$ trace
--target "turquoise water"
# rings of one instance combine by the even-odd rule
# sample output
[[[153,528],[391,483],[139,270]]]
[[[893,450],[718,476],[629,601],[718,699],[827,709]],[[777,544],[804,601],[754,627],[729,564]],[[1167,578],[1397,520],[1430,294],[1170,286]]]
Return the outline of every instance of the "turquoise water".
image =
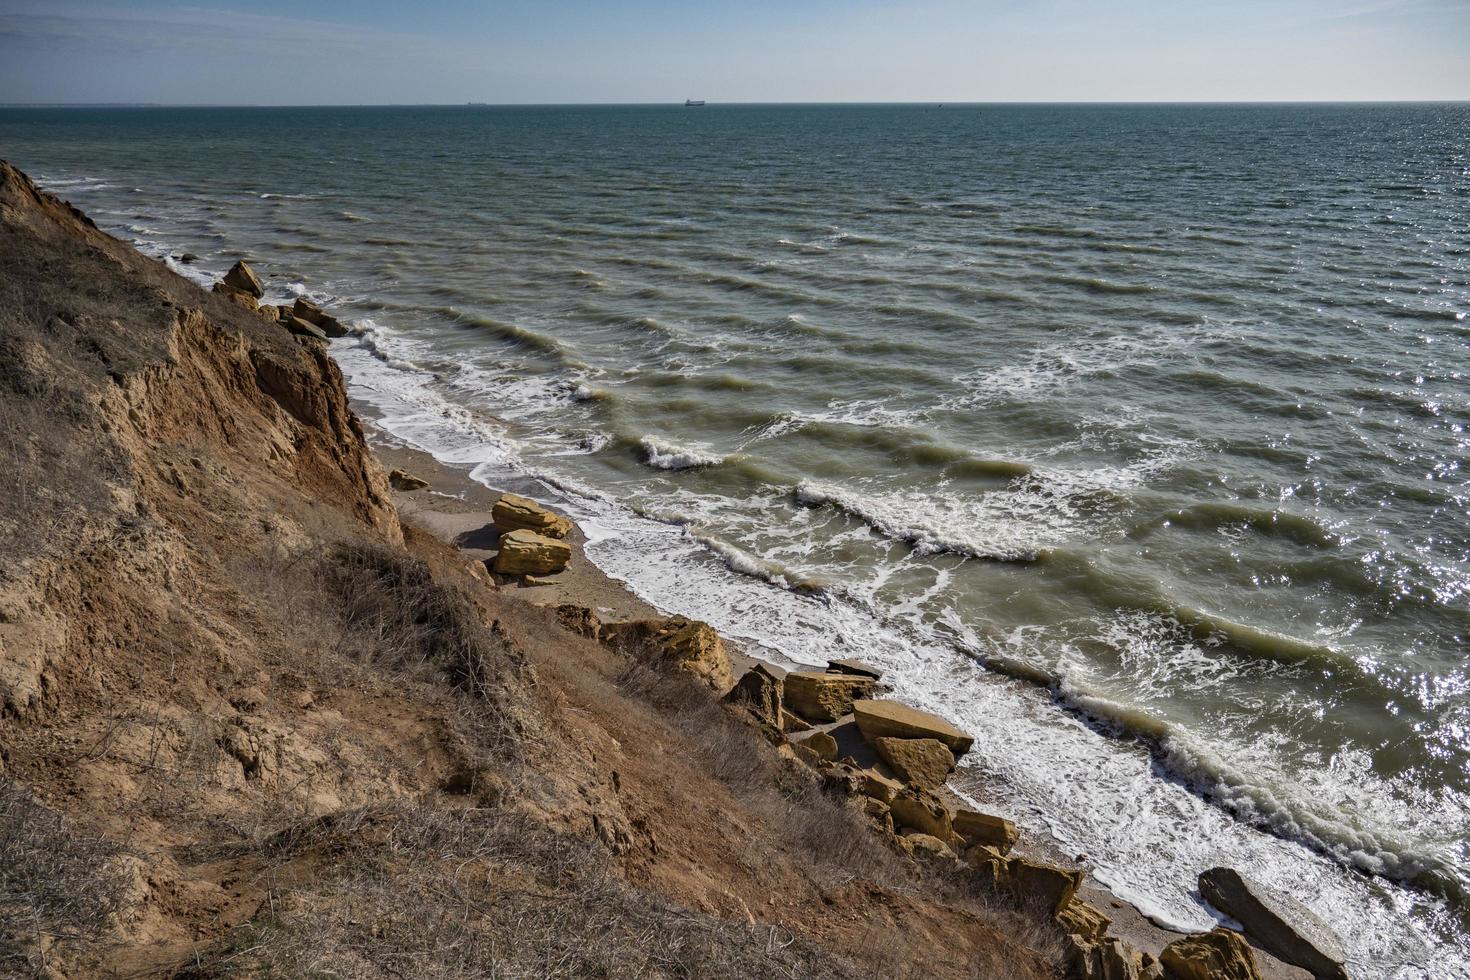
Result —
[[[1470,105],[1385,106],[954,106],[128,110],[0,110],[0,152],[114,232],[202,277],[247,254],[281,296],[302,292],[343,308],[363,334],[333,346],[359,397],[397,437],[473,467],[483,479],[559,498],[591,531],[591,557],[663,608],[704,617],[782,661],[817,662],[834,651],[882,662],[905,697],[951,715],[979,736],[961,782],[1090,856],[1094,874],[1170,923],[1205,927],[1192,876],[1212,863],[1234,863],[1287,889],[1341,928],[1363,976],[1442,977],[1466,971],[1470,832],[1470,531],[1464,426],[1470,401]]]

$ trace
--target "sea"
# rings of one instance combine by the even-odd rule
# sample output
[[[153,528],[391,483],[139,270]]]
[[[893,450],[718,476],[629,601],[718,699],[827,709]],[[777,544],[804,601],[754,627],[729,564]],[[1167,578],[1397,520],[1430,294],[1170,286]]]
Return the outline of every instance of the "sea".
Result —
[[[336,310],[356,333],[331,345],[357,401],[389,437],[565,509],[587,529],[589,559],[663,610],[705,619],[759,655],[789,667],[854,656],[883,668],[898,697],[952,719],[976,736],[955,787],[1085,858],[1090,874],[1163,924],[1201,930],[1217,922],[1196,891],[1200,870],[1232,865],[1304,902],[1339,932],[1357,978],[1470,977],[1470,286],[1470,104],[1278,105],[714,105],[710,106],[0,109],[0,153],[115,234],[202,282],[248,257],[276,300],[303,294]]]

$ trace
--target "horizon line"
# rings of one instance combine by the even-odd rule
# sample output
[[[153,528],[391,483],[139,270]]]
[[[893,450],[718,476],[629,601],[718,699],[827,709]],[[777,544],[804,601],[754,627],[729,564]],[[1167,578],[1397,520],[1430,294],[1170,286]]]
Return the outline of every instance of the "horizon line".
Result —
[[[1470,104],[1470,97],[1442,99],[1312,99],[1088,100],[1005,100],[987,101],[934,99],[926,100],[752,101],[708,101],[694,108],[738,107],[893,106],[1163,106],[1416,105],[1451,105]],[[182,108],[205,109],[413,108],[620,108],[687,107],[681,100],[665,102],[586,102],[568,101],[546,102],[393,102],[371,103],[329,102],[324,103],[140,102],[69,101],[65,102],[0,102],[0,109],[50,108]]]

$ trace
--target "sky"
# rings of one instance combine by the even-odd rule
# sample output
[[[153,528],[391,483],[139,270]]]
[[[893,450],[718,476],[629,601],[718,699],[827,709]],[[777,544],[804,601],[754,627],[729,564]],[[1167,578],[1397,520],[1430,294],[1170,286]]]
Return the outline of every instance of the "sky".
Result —
[[[714,102],[1470,100],[1470,0],[727,0],[709,3],[662,0],[38,0],[0,0],[0,103],[132,102],[201,104],[642,103],[701,98]]]

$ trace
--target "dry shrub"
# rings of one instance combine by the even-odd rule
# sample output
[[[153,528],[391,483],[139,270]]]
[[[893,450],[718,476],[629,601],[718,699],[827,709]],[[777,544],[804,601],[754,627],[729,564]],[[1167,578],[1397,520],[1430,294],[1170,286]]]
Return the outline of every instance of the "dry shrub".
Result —
[[[191,976],[329,976],[350,980],[413,976],[428,979],[645,977],[652,978],[763,977],[837,978],[859,975],[851,965],[772,927],[730,923],[662,902],[631,887],[618,876],[605,850],[590,841],[561,835],[525,817],[501,810],[469,809],[453,811],[407,806],[342,816],[328,826],[319,821],[288,839],[291,850],[328,847],[337,853],[331,872],[311,887],[275,896],[272,912],[237,932],[231,947],[204,961]]]
[[[46,950],[59,944],[86,945],[96,949],[122,901],[126,881],[116,862],[117,850],[102,839],[81,832],[7,780],[0,780],[0,976],[47,976]]]

